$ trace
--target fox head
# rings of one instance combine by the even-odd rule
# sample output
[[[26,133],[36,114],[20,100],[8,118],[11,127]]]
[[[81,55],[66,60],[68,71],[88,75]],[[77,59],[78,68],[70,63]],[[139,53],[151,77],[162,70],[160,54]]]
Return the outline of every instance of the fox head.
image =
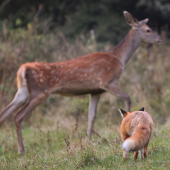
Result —
[[[128,112],[121,109],[118,109],[122,117],[123,118],[124,118],[131,113],[133,112]],[[145,108],[143,106],[142,108],[137,111],[145,111]]]

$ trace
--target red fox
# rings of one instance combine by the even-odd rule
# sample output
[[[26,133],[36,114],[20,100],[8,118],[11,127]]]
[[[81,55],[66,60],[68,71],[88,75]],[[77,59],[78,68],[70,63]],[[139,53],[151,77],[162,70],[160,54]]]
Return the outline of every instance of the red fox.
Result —
[[[145,112],[144,107],[137,111],[131,112],[127,112],[123,110],[119,109],[123,119],[121,124],[120,127],[120,131],[121,137],[123,140],[124,141],[122,145],[123,151],[123,159],[126,159],[127,155],[127,152],[134,151],[134,160],[136,160],[138,156],[138,151],[140,151],[140,159],[146,158],[147,156],[147,148],[149,143],[153,128],[153,121],[149,113]]]

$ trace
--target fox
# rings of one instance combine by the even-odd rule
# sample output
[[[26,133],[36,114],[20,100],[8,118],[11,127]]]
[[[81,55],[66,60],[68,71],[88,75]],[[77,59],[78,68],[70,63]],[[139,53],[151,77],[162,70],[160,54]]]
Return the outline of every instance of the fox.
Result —
[[[123,159],[125,160],[127,157],[127,153],[132,151],[133,153],[134,151],[134,160],[136,160],[138,156],[138,151],[140,151],[140,159],[147,158],[147,148],[150,141],[151,135],[153,132],[153,120],[149,113],[146,112],[144,107],[140,109],[140,110],[132,112],[128,112],[121,109],[119,109],[121,115],[123,119],[122,120],[120,127],[120,134],[123,141],[122,147],[123,151]]]

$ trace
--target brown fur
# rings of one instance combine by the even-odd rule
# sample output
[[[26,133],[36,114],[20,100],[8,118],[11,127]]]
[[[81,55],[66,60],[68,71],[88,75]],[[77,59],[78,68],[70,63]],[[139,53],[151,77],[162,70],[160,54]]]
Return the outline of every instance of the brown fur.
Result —
[[[108,53],[94,53],[79,58],[67,61],[54,63],[38,63],[36,62],[23,64],[18,71],[17,77],[18,81],[18,87],[20,87],[21,81],[21,71],[24,67],[26,71],[29,69],[31,70],[26,77],[32,77],[32,80],[36,81],[39,86],[43,89],[45,85],[45,88],[52,93],[56,93],[69,96],[86,94],[90,93],[93,94],[97,93],[101,93],[105,91],[105,90],[101,88],[106,86],[105,85],[118,79],[122,72],[121,65],[119,61],[114,56],[114,54]]]

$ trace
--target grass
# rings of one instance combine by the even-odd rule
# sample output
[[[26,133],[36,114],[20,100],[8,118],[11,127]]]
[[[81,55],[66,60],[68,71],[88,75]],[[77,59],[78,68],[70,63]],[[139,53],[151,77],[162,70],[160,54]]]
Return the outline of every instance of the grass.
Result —
[[[1,146],[0,151],[0,159],[1,169],[30,169],[62,169],[109,169],[170,169],[170,145],[169,147],[170,139],[170,128],[166,126],[156,126],[148,149],[148,159],[133,161],[133,154],[129,153],[126,161],[122,161],[122,151],[121,146],[122,142],[119,133],[119,125],[114,125],[111,127],[102,127],[98,128],[99,136],[93,133],[92,138],[89,142],[86,138],[85,125],[81,124],[76,132],[72,126],[68,129],[64,127],[60,127],[56,126],[52,128],[48,126],[44,127],[43,125],[37,128],[33,127],[28,127],[25,123],[23,129],[23,134],[25,149],[25,155],[18,155],[17,150],[17,141],[14,126],[3,126],[1,130],[0,141]]]

